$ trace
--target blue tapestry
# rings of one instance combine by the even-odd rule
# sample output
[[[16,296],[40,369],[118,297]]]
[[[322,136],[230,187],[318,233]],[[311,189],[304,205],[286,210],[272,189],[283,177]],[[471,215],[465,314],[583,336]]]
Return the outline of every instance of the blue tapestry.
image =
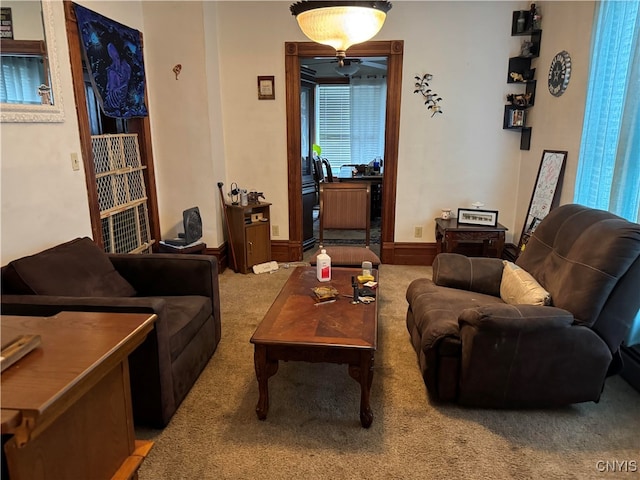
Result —
[[[143,117],[149,115],[144,101],[145,89],[145,77],[143,57],[139,31],[128,27],[81,6],[74,4],[85,61],[90,75],[92,85],[104,113],[109,117],[122,118]]]

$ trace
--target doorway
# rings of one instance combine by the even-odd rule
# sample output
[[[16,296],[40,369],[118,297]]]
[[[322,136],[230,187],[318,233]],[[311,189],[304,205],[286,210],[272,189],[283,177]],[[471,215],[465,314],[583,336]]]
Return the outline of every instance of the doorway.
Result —
[[[403,41],[373,41],[353,46],[349,49],[349,55],[357,58],[376,57],[387,57],[387,96],[384,165],[385,170],[382,192],[382,211],[380,256],[383,263],[393,263],[393,253],[398,146],[403,54]],[[289,226],[289,258],[302,260],[303,242],[303,220],[302,177],[300,157],[301,145],[300,59],[307,57],[335,57],[335,52],[331,47],[311,42],[285,42],[285,51],[287,130],[288,186]]]

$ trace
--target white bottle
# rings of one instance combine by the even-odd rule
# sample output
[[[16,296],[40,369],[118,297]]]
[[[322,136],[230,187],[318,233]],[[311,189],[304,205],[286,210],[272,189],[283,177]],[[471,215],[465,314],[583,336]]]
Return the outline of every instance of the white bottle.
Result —
[[[317,277],[318,281],[323,282],[327,282],[331,280],[331,257],[327,254],[325,249],[322,249],[320,254],[316,258]]]

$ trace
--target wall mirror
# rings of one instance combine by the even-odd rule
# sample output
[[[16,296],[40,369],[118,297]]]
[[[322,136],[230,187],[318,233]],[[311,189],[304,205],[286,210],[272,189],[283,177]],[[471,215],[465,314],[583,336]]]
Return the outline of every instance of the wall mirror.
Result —
[[[565,163],[567,155],[567,151],[560,151],[544,150],[541,161],[536,181],[527,214],[518,246],[518,254],[524,250],[529,239],[539,224],[544,219],[551,209],[557,206],[560,197],[560,193]]]
[[[33,82],[42,81],[36,88],[36,92],[25,96],[26,100],[19,100],[17,96],[6,93],[7,86],[10,81],[9,77],[2,77],[3,101],[0,105],[0,122],[61,122],[65,120],[60,85],[59,68],[57,62],[57,52],[54,34],[53,7],[51,0],[40,1],[2,1],[3,13],[9,13],[13,38],[2,37],[2,65],[11,63],[4,55],[10,55],[15,60],[36,60],[39,67],[33,69],[37,78]],[[3,76],[8,74],[3,67]]]

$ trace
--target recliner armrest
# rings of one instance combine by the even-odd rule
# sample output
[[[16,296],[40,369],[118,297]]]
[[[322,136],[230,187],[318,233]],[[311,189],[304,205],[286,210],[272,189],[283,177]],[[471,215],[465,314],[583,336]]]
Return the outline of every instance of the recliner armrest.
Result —
[[[549,306],[496,304],[463,310],[458,318],[460,329],[461,349],[459,404],[507,408],[564,405],[598,398],[612,358],[612,352],[594,330],[574,323],[573,315],[566,310]]]
[[[453,253],[442,253],[436,256],[433,265],[433,280],[436,285],[466,290],[500,297],[500,286],[504,265],[501,260],[496,258],[470,257]]]
[[[218,265],[216,257],[208,255],[152,254],[133,255],[125,254],[108,254],[109,258],[117,271],[134,287],[139,296],[166,296],[199,295],[215,299],[218,295]]]
[[[511,333],[520,332],[529,332],[570,327],[574,321],[574,317],[570,312],[556,307],[536,305],[522,305],[495,304],[462,310],[458,318],[460,329],[468,325],[479,331]]]

